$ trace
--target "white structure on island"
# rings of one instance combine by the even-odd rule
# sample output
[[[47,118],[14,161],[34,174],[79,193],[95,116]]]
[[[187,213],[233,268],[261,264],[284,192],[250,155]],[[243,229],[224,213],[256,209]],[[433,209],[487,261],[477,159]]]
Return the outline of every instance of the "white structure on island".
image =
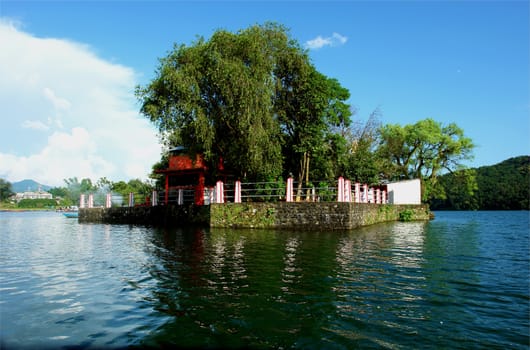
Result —
[[[397,182],[387,183],[386,185],[388,196],[388,204],[421,204],[421,183],[419,179],[414,179],[410,180],[406,180]]]

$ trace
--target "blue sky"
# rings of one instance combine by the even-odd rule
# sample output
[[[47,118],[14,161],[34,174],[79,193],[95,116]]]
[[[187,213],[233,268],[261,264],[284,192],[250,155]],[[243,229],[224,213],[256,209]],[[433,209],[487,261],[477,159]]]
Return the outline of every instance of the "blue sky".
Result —
[[[382,123],[412,124],[428,117],[446,124],[454,122],[475,142],[475,160],[466,165],[473,167],[495,164],[511,157],[530,154],[529,27],[529,1],[267,1],[20,1],[0,0],[0,100],[2,131],[0,142],[0,176],[14,183],[27,177],[49,185],[64,185],[63,179],[71,177],[98,179],[104,176],[114,181],[136,178],[146,179],[151,167],[159,158],[161,148],[153,126],[138,113],[139,106],[133,94],[134,86],[147,83],[154,75],[158,62],[176,44],[190,45],[199,35],[208,38],[217,28],[235,31],[268,21],[278,22],[288,27],[293,38],[309,50],[311,59],[319,71],[337,80],[351,92],[350,103],[358,109],[357,118],[365,120],[375,108],[380,110]]]

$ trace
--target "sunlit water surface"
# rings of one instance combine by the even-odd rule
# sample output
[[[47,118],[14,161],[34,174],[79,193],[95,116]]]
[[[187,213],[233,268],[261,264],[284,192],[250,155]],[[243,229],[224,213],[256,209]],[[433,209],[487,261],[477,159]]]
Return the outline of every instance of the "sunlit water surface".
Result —
[[[165,229],[123,225],[83,224],[53,212],[4,213],[0,213],[0,348],[13,349],[45,348],[111,348],[159,346],[227,348],[267,348],[362,349],[373,348],[406,349],[529,349],[529,330],[529,212],[436,212],[436,219],[429,222],[380,224],[348,232],[303,232],[259,230]]]

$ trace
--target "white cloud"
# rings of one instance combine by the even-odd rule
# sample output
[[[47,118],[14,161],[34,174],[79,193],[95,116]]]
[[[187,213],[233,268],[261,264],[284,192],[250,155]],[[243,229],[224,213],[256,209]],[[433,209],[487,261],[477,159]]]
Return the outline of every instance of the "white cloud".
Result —
[[[311,40],[306,41],[305,46],[310,49],[319,49],[325,46],[333,47],[345,44],[349,38],[338,33],[334,32],[331,37],[323,37],[319,35],[315,38]]]
[[[2,79],[0,86],[0,120],[6,131],[0,139],[0,176],[12,182],[30,178],[42,183],[54,186],[64,186],[63,179],[72,177],[87,178],[96,181],[103,176],[115,181],[137,178],[146,179],[152,165],[159,160],[161,148],[154,128],[140,113],[133,93],[136,83],[134,71],[127,67],[106,61],[96,56],[88,46],[66,40],[51,38],[39,38],[20,30],[11,22],[0,18],[0,41],[2,45],[0,52],[0,75]]]
[[[24,128],[32,129],[37,130],[48,130],[49,128],[49,126],[42,122],[38,120],[25,120],[22,124],[21,126]]]
[[[44,88],[43,92],[45,97],[51,102],[56,109],[61,110],[65,110],[69,109],[71,105],[69,101],[63,98],[61,98],[57,96],[56,95],[52,89],[48,88]]]

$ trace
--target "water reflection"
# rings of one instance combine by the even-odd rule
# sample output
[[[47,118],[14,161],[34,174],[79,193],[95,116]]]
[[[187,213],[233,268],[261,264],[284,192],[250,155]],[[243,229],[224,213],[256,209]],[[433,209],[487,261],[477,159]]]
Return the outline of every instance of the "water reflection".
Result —
[[[122,225],[75,225],[70,221],[27,220],[28,231],[23,235],[12,230],[18,223],[4,225],[0,243],[5,248],[0,258],[0,299],[1,313],[10,317],[2,320],[0,340],[12,346],[86,347],[171,346],[197,348],[447,348],[528,348],[528,259],[529,239],[520,233],[528,228],[528,219],[518,224],[495,226],[485,219],[462,220],[455,217],[426,223],[389,223],[347,232],[301,232],[256,230],[160,229]]]
[[[335,303],[339,321],[331,328],[338,336],[355,340],[364,347],[395,347],[390,340],[397,336],[407,340],[418,336],[419,331],[415,323],[426,318],[422,307],[423,291],[423,277],[421,271],[421,263],[423,256],[424,223],[393,223],[364,228],[342,237],[337,246],[335,257],[338,266],[335,289],[336,294]]]
[[[284,264],[284,268],[282,272],[282,281],[284,285],[281,287],[282,293],[290,293],[290,285],[294,284],[301,276],[298,274],[301,270],[297,265],[296,261],[297,253],[300,243],[300,239],[297,237],[292,237],[286,240],[283,260]]]
[[[233,346],[272,346],[320,344],[350,344],[353,338],[364,344],[385,344],[394,332],[401,332],[404,336],[418,335],[418,328],[403,322],[426,320],[422,303],[424,283],[420,265],[423,260],[424,224],[383,225],[353,232],[335,233],[315,233],[231,230],[206,230],[192,233],[193,239],[189,239],[189,231],[163,232],[165,239],[156,241],[158,254],[164,270],[173,270],[171,283],[160,278],[157,293],[159,308],[174,316],[173,320],[165,325],[157,335],[145,341],[156,345],[174,343],[195,346],[202,344],[221,346],[227,342]],[[323,328],[327,331],[316,340],[311,334],[321,333]],[[185,334],[178,330],[183,327],[187,330]],[[174,255],[159,254],[171,251]],[[173,264],[177,260],[182,264]]]
[[[426,223],[420,222],[410,222],[406,223],[398,222],[393,225],[391,231],[392,247],[392,263],[407,268],[419,268],[424,260],[423,252],[424,248],[425,232]]]

